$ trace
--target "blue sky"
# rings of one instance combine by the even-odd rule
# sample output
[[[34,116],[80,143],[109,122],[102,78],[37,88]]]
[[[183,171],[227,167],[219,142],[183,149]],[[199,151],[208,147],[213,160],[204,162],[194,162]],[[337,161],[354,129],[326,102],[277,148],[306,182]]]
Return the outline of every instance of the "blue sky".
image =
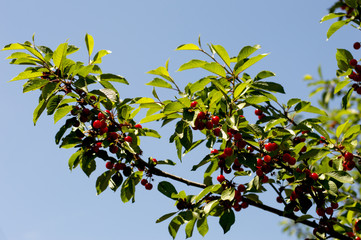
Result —
[[[102,71],[123,75],[130,82],[130,86],[118,85],[122,97],[151,96],[152,87],[143,85],[153,79],[146,72],[162,65],[170,58],[170,72],[181,86],[206,73],[201,71],[175,72],[182,63],[201,56],[197,53],[173,51],[176,47],[184,43],[196,43],[199,34],[203,42],[223,45],[231,55],[236,55],[244,45],[260,44],[263,48],[259,51],[272,53],[248,72],[252,74],[269,69],[277,74],[273,81],[283,84],[286,91],[285,96],[278,96],[282,103],[293,97],[306,99],[310,91],[302,80],[305,74],[316,75],[318,65],[322,66],[325,77],[334,77],[337,68],[335,58],[336,48],[351,48],[353,43],[358,40],[355,32],[351,27],[343,29],[326,42],[326,34],[329,23],[320,24],[319,20],[327,13],[330,1],[322,0],[318,1],[306,0],[302,1],[260,0],[253,1],[229,0],[223,2],[214,0],[184,1],[165,0],[141,1],[31,1],[18,0],[4,2],[0,18],[1,46],[11,43],[29,41],[34,33],[38,45],[47,45],[54,49],[59,44],[66,41],[82,48],[75,56],[81,61],[87,62],[84,37],[87,32],[95,38],[95,51],[102,49],[112,50],[112,54],[103,58]],[[0,240],[66,240],[127,239],[171,239],[167,231],[167,222],[155,224],[155,220],[164,214],[175,210],[173,203],[156,190],[146,191],[141,187],[137,189],[136,204],[122,204],[118,193],[107,191],[96,197],[95,184],[96,177],[104,170],[101,165],[89,180],[79,169],[69,172],[67,161],[73,151],[58,148],[53,139],[61,124],[54,125],[51,117],[42,116],[35,128],[32,122],[32,113],[37,103],[37,93],[22,94],[22,82],[6,83],[24,68],[10,65],[5,59],[11,52],[0,52],[0,93],[3,114],[0,122],[2,126],[0,172],[0,187],[2,191],[0,202]],[[280,218],[250,207],[237,215],[237,220],[231,231],[224,236],[216,220],[210,222],[210,230],[205,240],[244,238],[249,240],[262,239],[293,239],[281,233]],[[166,142],[172,127],[166,127],[160,131],[164,136],[163,140],[146,139],[142,140],[146,156],[176,160],[175,148]],[[198,177],[188,171],[207,149],[190,154],[174,168],[167,170],[200,182],[202,173]],[[275,195],[263,194],[261,199],[266,203],[276,207]],[[184,228],[180,228],[178,239],[185,239]],[[166,91],[160,91],[160,96],[173,97]],[[193,239],[202,239],[195,230]],[[196,193],[196,189],[188,189],[187,193]],[[175,183],[178,190],[184,187]],[[164,180],[156,177],[156,182]]]

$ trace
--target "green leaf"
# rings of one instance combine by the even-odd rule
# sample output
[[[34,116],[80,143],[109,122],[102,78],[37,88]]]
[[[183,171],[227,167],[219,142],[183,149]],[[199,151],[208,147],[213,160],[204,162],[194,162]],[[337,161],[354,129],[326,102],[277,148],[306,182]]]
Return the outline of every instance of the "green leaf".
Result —
[[[48,83],[50,81],[46,79],[42,79],[36,78],[37,79],[32,79],[26,82],[23,87],[23,93],[24,93],[38,89],[42,87]]]
[[[244,88],[245,90],[247,86],[248,87],[252,81],[253,80],[248,80],[248,81],[241,83],[237,85],[234,91],[234,97],[235,99],[238,98],[238,97],[243,95],[243,94],[241,95],[241,94],[244,90]]]
[[[291,107],[296,104],[302,101],[300,100],[302,99],[295,98],[290,99],[287,103],[287,107]]]
[[[123,177],[120,172],[116,172],[111,178],[109,182],[109,187],[115,192],[121,185],[123,181]]]
[[[223,61],[224,61],[229,68],[230,65],[230,61],[231,63],[229,55],[223,46],[219,45],[212,45],[212,47]]]
[[[202,78],[191,85],[190,88],[191,93],[195,93],[195,92],[203,90],[207,84],[208,84],[212,81],[211,80],[210,78]]]
[[[167,219],[177,213],[178,212],[171,212],[173,213],[168,213],[164,215],[156,220],[156,223],[159,223]]]
[[[188,238],[192,237],[193,232],[194,228],[197,218],[194,218],[188,222],[185,228],[186,238]]]
[[[226,76],[226,72],[224,68],[220,65],[218,63],[212,62],[211,63],[207,63],[202,66],[201,67],[206,70],[216,74],[220,76],[225,78]]]
[[[297,222],[301,222],[308,219],[313,218],[313,216],[311,215],[306,214],[308,215],[303,215],[299,217],[294,221]]]
[[[262,72],[258,73],[254,80],[256,81],[262,79],[270,77],[276,76],[276,74],[272,72],[268,71],[260,71]]]
[[[10,50],[21,50],[25,49],[23,45],[24,44],[15,43],[11,43],[13,44],[9,44],[4,47],[1,51]]]
[[[320,126],[317,124],[311,123],[312,127],[323,136],[328,140],[330,139],[330,137],[326,130],[325,130]]]
[[[224,232],[225,233],[229,231],[231,227],[234,223],[235,221],[235,217],[234,213],[231,209],[227,209],[222,215],[220,218],[219,223],[221,226]]]
[[[270,91],[275,92],[282,93],[284,94],[285,92],[283,86],[277,83],[271,82],[267,82],[257,81],[252,84],[252,86],[256,88]]]
[[[200,50],[200,49],[197,45],[193,44],[183,44],[179,46],[175,49],[178,50]]]
[[[209,193],[210,193],[211,189],[212,191],[213,185],[212,185],[210,186],[209,186],[202,190],[194,199],[194,200],[196,203]]]
[[[48,115],[52,115],[56,109],[59,105],[59,104],[62,100],[63,99],[63,95],[53,95],[49,100],[46,107],[47,107],[47,113]]]
[[[259,45],[254,45],[253,47],[251,46],[246,46],[242,48],[237,57],[237,62],[241,61],[243,59],[247,58],[256,51],[262,47]]]
[[[184,223],[184,221],[181,216],[178,215],[172,219],[168,226],[168,230],[173,239],[175,239],[176,236],[180,226]]]
[[[197,228],[199,233],[204,237],[207,233],[209,229],[207,221],[207,217],[205,216],[203,217],[197,221]]]
[[[86,45],[88,52],[89,58],[91,55],[93,50],[94,44],[94,40],[92,36],[86,33],[85,38]]]
[[[42,99],[39,103],[37,107],[35,109],[33,113],[33,122],[35,126],[38,119],[44,110],[45,110],[47,103],[46,101]]]
[[[256,63],[257,62],[264,58],[264,57],[268,55],[269,54],[260,54],[260,55],[253,57],[249,59],[239,67],[236,70],[235,68],[235,73],[236,77],[238,75],[245,70]]]
[[[328,20],[341,17],[343,16],[347,16],[346,15],[345,13],[332,13],[325,15],[320,21],[321,23]]]
[[[101,81],[106,81],[122,83],[128,85],[129,85],[128,81],[123,77],[122,76],[108,73],[104,74],[99,75]]]
[[[104,191],[108,187],[110,179],[114,172],[110,170],[108,170],[98,177],[96,181],[96,187],[97,195],[98,195]]]
[[[168,88],[172,89],[172,85],[164,80],[159,78],[155,78],[150,82],[145,85],[155,86],[153,87],[159,87]]]
[[[55,67],[61,69],[61,66],[63,62],[66,57],[67,50],[68,44],[66,43],[61,43],[54,52],[53,55],[53,60]]]
[[[62,118],[66,116],[73,108],[74,107],[69,105],[67,106],[61,107],[57,109],[54,115],[54,124]]]
[[[329,172],[324,174],[326,175],[333,178],[342,183],[348,183],[353,184],[354,182],[354,180],[350,174],[344,171],[332,171],[334,172]]]
[[[221,195],[221,200],[225,200],[223,201],[227,200],[232,201],[234,199],[235,193],[235,189],[233,188],[229,188],[225,190],[224,190]]]
[[[177,192],[175,188],[171,183],[164,181],[163,181],[158,184],[158,189],[161,193],[170,198],[173,198],[171,197],[173,193],[177,194]]]
[[[335,88],[334,93],[335,94],[342,90],[342,89],[350,83],[350,80],[346,80],[338,82]]]
[[[20,80],[27,79],[29,79],[43,76],[43,73],[41,72],[25,71],[23,72],[22,72],[17,76],[15,77],[11,80],[9,82]]]
[[[199,68],[204,66],[207,62],[202,60],[194,59],[186,63],[182,64],[178,70],[176,71],[182,71],[190,69]]]
[[[184,106],[179,102],[171,102],[166,105],[165,105],[164,109],[164,113],[166,114],[180,111]]]
[[[98,64],[102,62],[102,57],[103,57],[111,53],[111,51],[107,50],[99,50],[101,51],[97,52],[95,56],[94,56],[92,61],[91,64]]]
[[[279,124],[281,124],[287,122],[287,119],[283,118],[277,118],[279,119],[275,119],[270,121],[266,124],[265,129],[266,133],[268,131],[275,126]]]
[[[348,92],[347,91],[346,95],[343,96],[342,101],[342,107],[343,109],[347,109],[349,104],[349,101],[351,97],[352,93],[354,89],[352,88],[350,88]]]
[[[69,159],[68,162],[69,169],[72,170],[77,164],[77,163],[79,160],[80,155],[84,153],[83,152],[82,150],[79,150],[73,154],[72,155]]]
[[[245,101],[249,104],[257,104],[267,101],[269,101],[269,98],[265,96],[261,95],[254,95],[256,96],[247,97]]]
[[[343,26],[349,22],[346,20],[341,20],[336,22],[331,25],[327,32],[327,39],[328,39],[338,30]]]
[[[219,200],[214,200],[206,204],[204,208],[204,213],[207,214],[211,212],[219,203]]]
[[[354,125],[348,129],[345,133],[343,137],[343,139],[347,139],[358,136],[361,130],[361,126],[359,125]]]
[[[351,53],[348,50],[344,49],[337,49],[336,56],[337,64],[338,66],[341,70],[346,71],[348,70],[350,66],[349,65],[349,61],[354,58],[353,57]]]
[[[155,121],[165,117],[166,115],[163,113],[158,113],[160,114],[156,114],[148,116],[144,118],[139,122],[140,124],[143,123]]]
[[[350,124],[349,125],[349,120],[346,121],[346,122],[338,126],[336,130],[336,137],[339,138],[344,131],[346,127],[346,129],[348,128]]]
[[[128,177],[124,182],[121,188],[121,200],[125,203],[132,199],[135,193],[135,185],[134,181],[132,177]]]

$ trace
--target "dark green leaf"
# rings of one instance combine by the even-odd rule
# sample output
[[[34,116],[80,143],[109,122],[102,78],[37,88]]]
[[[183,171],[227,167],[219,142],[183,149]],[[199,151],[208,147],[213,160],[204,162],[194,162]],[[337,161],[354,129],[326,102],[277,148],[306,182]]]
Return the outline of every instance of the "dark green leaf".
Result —
[[[120,172],[116,172],[111,178],[109,182],[109,187],[115,192],[121,185],[123,181],[123,177]]]
[[[197,218],[194,218],[188,222],[185,228],[186,238],[188,238],[192,237],[193,231]]]
[[[174,240],[176,236],[180,226],[183,224],[184,224],[184,220],[179,215],[175,217],[174,217],[169,224],[168,229],[168,230],[170,234],[173,238]]]
[[[168,213],[164,215],[158,219],[157,218],[156,223],[159,223],[167,219],[177,213],[178,212],[171,212],[173,213]]]
[[[229,231],[231,227],[234,223],[235,221],[235,217],[234,213],[231,209],[227,209],[222,215],[220,218],[219,223],[221,226],[224,232],[225,233]]]
[[[45,100],[41,100],[38,105],[35,109],[33,113],[33,122],[35,126],[38,119],[44,110],[45,110],[47,103]]]
[[[23,87],[23,93],[24,93],[38,89],[42,87],[48,83],[50,81],[46,79],[42,79],[36,78],[37,79],[32,79],[26,82]]]
[[[63,98],[63,95],[53,95],[49,100],[46,107],[47,107],[47,113],[48,115],[52,115],[56,109],[59,105],[59,104]]]
[[[267,82],[257,81],[252,84],[252,86],[256,88],[270,91],[274,92],[285,93],[283,88],[280,84],[272,82]]]
[[[209,229],[207,221],[207,217],[205,216],[203,217],[197,221],[197,228],[199,233],[204,237],[207,233]]]
[[[97,195],[98,195],[104,191],[108,187],[111,177],[114,172],[110,170],[108,170],[98,177],[96,181],[96,187]]]
[[[122,83],[128,85],[129,85],[128,81],[123,77],[122,76],[108,73],[104,73],[106,74],[102,74],[98,77],[100,77],[100,80],[104,81],[108,81]]]
[[[177,192],[175,188],[171,183],[164,181],[163,181],[158,184],[158,189],[161,193],[170,198],[171,198],[171,197],[173,193],[177,194]]]

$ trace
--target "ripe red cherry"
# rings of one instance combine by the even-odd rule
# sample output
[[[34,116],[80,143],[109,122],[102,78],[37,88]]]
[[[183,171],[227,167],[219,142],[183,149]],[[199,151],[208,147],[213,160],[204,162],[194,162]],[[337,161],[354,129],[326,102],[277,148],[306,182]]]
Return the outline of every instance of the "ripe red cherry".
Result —
[[[263,163],[262,159],[258,158],[257,161],[257,166],[262,166],[263,164]]]
[[[122,170],[127,166],[123,163],[118,162],[116,163],[115,163],[113,167],[114,167],[115,170],[120,171],[118,170]]]
[[[262,110],[258,109],[255,110],[255,115],[259,116],[263,114]]]
[[[133,127],[138,128],[142,129],[141,128],[143,127],[139,124],[137,124]]]
[[[327,207],[325,210],[326,214],[331,215],[333,214],[333,210],[332,207]]]
[[[264,157],[264,161],[267,163],[271,162],[272,159],[270,155],[265,155]]]
[[[248,202],[242,202],[241,207],[244,209],[248,207],[249,206]]]
[[[224,181],[225,181],[225,179],[224,175],[220,174],[222,175],[217,176],[217,181],[221,183]]]
[[[152,157],[152,162],[156,165],[158,163],[157,159],[153,158]]]
[[[242,139],[242,134],[238,133],[236,133],[233,135],[234,139],[234,140],[238,141]]]
[[[269,143],[265,144],[265,147],[266,151],[273,152],[271,151],[275,151],[278,147],[279,146],[275,143]]]
[[[101,120],[106,119],[105,115],[101,112],[99,112],[98,115],[98,120]]]
[[[190,106],[193,108],[195,108],[197,106],[198,102],[197,101],[193,101]]]
[[[118,147],[115,145],[110,145],[109,147],[109,151],[112,153],[117,153],[118,151]]]
[[[316,212],[319,216],[324,216],[325,214],[325,210],[322,208],[318,208],[317,207]]]
[[[263,183],[267,183],[269,179],[266,175],[264,177],[263,175],[262,182]]]
[[[282,203],[283,202],[283,198],[279,196],[276,198],[276,200],[278,203]]]
[[[197,116],[197,118],[201,120],[206,118],[206,116],[205,112],[199,112]]]
[[[331,206],[333,209],[337,209],[339,206],[340,205],[336,202],[331,202]]]
[[[258,119],[260,120],[264,118],[265,117],[267,116],[264,114],[260,114],[262,115],[258,115]]]
[[[216,149],[212,149],[214,150],[211,150],[211,154],[218,154],[220,152]]]
[[[260,177],[263,176],[263,171],[261,169],[257,169],[259,170],[256,170],[256,175]]]
[[[240,184],[237,188],[237,189],[239,192],[243,192],[247,189],[246,188],[243,184]]]
[[[126,136],[124,139],[124,141],[131,143],[132,141],[132,137],[130,136]]]
[[[214,125],[218,125],[220,118],[217,116],[213,116],[211,120]]]
[[[146,183],[145,185],[145,189],[150,190],[154,187],[153,186],[151,183]]]
[[[100,120],[95,120],[93,123],[93,127],[96,129],[102,128],[101,127],[102,124]]]
[[[350,161],[353,160],[354,155],[352,153],[348,152],[347,151],[344,155],[344,157],[346,161]]]
[[[353,45],[354,49],[358,50],[358,48],[359,50],[361,46],[360,42],[355,42]]]
[[[220,135],[221,129],[220,128],[217,128],[213,129],[213,132],[215,136],[219,136]]]
[[[310,176],[310,178],[314,180],[315,181],[319,180],[318,179],[318,174],[316,173],[311,173]]]
[[[109,161],[105,163],[107,164],[104,166],[108,169],[112,169],[113,167],[113,163]]]
[[[225,148],[224,150],[224,154],[227,156],[231,156],[233,153],[233,152],[232,148]]]
[[[296,159],[293,157],[291,157],[288,161],[289,165],[294,165],[296,163]]]
[[[108,136],[111,140],[115,140],[119,137],[118,133],[114,132],[110,132],[109,131]]]
[[[108,128],[106,126],[105,128],[101,128],[100,131],[100,135],[102,135],[107,132],[108,132]]]
[[[141,185],[145,186],[148,182],[147,179],[142,179],[141,181]]]
[[[355,67],[357,64],[357,60],[355,59],[351,59],[349,63],[351,66]]]
[[[213,129],[213,125],[212,121],[207,121],[206,123],[206,127],[208,130]]]

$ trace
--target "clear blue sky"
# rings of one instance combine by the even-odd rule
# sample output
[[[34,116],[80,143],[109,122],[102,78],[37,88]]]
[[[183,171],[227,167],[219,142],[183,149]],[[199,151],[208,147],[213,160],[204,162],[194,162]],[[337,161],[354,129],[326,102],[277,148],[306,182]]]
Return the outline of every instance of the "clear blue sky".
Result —
[[[124,97],[135,96],[151,96],[151,87],[143,85],[153,79],[146,72],[164,64],[170,57],[170,71],[181,85],[193,80],[204,72],[175,73],[176,69],[183,63],[199,56],[195,53],[173,51],[179,44],[195,42],[200,34],[204,43],[222,44],[231,55],[236,55],[243,45],[262,44],[261,52],[272,52],[249,72],[255,73],[261,70],[271,70],[277,75],[273,80],[284,85],[287,95],[278,97],[284,102],[291,97],[307,98],[309,91],[302,79],[305,74],[316,75],[318,65],[322,65],[325,77],[334,77],[336,69],[335,53],[337,48],[350,48],[357,39],[355,32],[350,27],[342,30],[326,43],[326,32],[330,23],[319,24],[320,18],[327,13],[327,9],[333,1],[321,0],[288,1],[274,0],[241,1],[237,0],[217,1],[213,0],[183,1],[166,0],[116,1],[36,1],[3,1],[0,19],[1,47],[9,43],[29,41],[35,32],[37,45],[47,45],[53,48],[65,41],[81,47],[78,60],[86,62],[84,38],[86,32],[95,38],[95,50],[108,49],[114,52],[103,59],[103,72],[110,72],[125,76],[131,84],[130,86],[119,85],[119,91]],[[95,184],[96,177],[104,170],[103,165],[88,179],[79,169],[69,172],[66,162],[73,151],[58,148],[53,139],[60,124],[54,125],[51,117],[42,116],[35,128],[32,123],[32,113],[37,103],[37,93],[22,94],[22,82],[6,83],[24,68],[10,65],[5,59],[11,52],[0,52],[0,93],[2,110],[0,148],[1,152],[0,165],[0,240],[49,240],[148,239],[167,240],[171,238],[167,230],[168,223],[155,224],[155,220],[162,215],[175,209],[173,203],[156,190],[148,191],[141,187],[137,188],[136,203],[122,204],[119,195],[108,190],[96,197]],[[250,207],[237,214],[237,221],[228,234],[224,236],[217,221],[210,221],[210,230],[205,240],[234,239],[295,239],[281,233],[279,225],[280,217]],[[167,158],[176,160],[175,149],[167,141],[171,127],[161,130],[165,137],[159,141],[144,139],[145,155],[163,159]],[[200,182],[201,178],[188,171],[202,156],[202,150],[191,154],[174,168],[176,173]],[[266,203],[277,207],[274,194],[267,194],[261,198]],[[184,228],[180,228],[178,239],[185,239]],[[193,239],[202,239],[195,229]],[[178,191],[183,186],[176,184]],[[186,193],[196,192],[193,188]],[[168,92],[160,91],[166,97]],[[156,177],[156,182],[164,180]]]

